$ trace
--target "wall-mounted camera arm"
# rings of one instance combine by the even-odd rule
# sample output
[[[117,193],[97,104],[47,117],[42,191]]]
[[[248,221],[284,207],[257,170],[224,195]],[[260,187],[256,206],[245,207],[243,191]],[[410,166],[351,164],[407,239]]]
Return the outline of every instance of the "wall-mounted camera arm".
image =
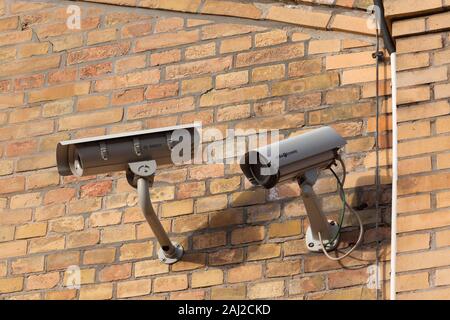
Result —
[[[156,162],[152,160],[150,161],[146,161],[131,163],[128,166],[127,175],[127,179],[130,185],[137,188],[140,206],[148,223],[159,243],[161,247],[158,252],[158,257],[161,262],[168,264],[172,264],[180,260],[183,255],[183,247],[179,244],[175,242],[171,242],[168,236],[156,214],[153,208],[149,191],[149,187],[151,186],[156,170]]]
[[[326,244],[326,250],[334,250],[338,242],[338,237],[334,237],[339,231],[339,226],[334,221],[328,220],[320,209],[317,196],[314,191],[313,187],[317,180],[319,172],[315,169],[308,171],[297,180],[301,189],[301,196],[309,219],[310,225],[307,230],[306,237],[306,242],[309,250],[311,251],[320,252],[322,249],[322,245],[318,234],[320,233],[324,244]]]

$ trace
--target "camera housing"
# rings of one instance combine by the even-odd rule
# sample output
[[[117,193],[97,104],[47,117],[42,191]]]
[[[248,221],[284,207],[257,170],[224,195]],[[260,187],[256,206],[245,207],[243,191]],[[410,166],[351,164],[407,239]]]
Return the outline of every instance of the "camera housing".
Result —
[[[101,174],[110,172],[127,170],[128,164],[148,160],[154,160],[158,166],[162,165],[173,164],[172,151],[185,137],[191,139],[190,144],[190,153],[182,155],[180,157],[186,160],[192,159],[195,147],[200,139],[198,128],[200,124],[191,124],[138,131],[127,133],[114,134],[96,137],[73,140],[59,142],[56,149],[57,165],[59,174],[63,176],[73,175],[78,176]],[[173,139],[174,136],[182,137],[178,141]]]
[[[338,150],[345,146],[346,142],[332,127],[322,127],[297,136],[286,139],[248,152],[242,157],[240,166],[244,174],[253,185],[269,189],[282,182],[295,179],[300,186],[302,199],[306,209],[310,224],[307,230],[305,238],[308,251],[319,252],[323,250],[334,250],[338,245],[340,226],[334,221],[328,220],[320,208],[319,202],[313,188],[318,178],[320,171],[331,167],[340,156]]]
[[[282,182],[300,177],[312,169],[325,169],[337,159],[339,149],[345,146],[346,142],[332,127],[322,127],[288,139],[278,142],[247,152],[241,160],[240,167],[247,179],[254,185],[263,187],[269,189]]]

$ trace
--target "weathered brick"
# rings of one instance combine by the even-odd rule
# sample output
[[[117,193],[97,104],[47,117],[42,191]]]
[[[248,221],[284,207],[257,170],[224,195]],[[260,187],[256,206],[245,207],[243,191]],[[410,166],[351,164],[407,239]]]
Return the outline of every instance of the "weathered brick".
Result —
[[[181,52],[178,48],[173,50],[165,51],[152,54],[150,57],[150,60],[151,66],[155,66],[167,64],[174,62],[177,62],[181,60]]]
[[[175,96],[177,96],[179,92],[179,87],[178,83],[174,82],[175,83],[168,83],[164,84],[152,85],[148,86],[145,92],[145,98],[149,100],[153,99],[157,99]]]
[[[142,277],[144,276],[160,274],[169,272],[169,268],[168,265],[163,264],[158,260],[145,260],[147,261],[142,261],[134,263],[134,271],[135,277]]]
[[[329,13],[315,11],[302,9],[297,9],[273,5],[270,7],[266,17],[269,21],[270,20],[285,22],[291,23],[299,25],[317,28],[321,29],[325,29],[327,25],[331,18],[331,14]]]
[[[397,71],[401,71],[418,68],[427,67],[430,65],[430,57],[428,53],[414,53],[412,54],[404,54],[399,56],[397,66]]]
[[[283,237],[296,236],[301,234],[301,225],[299,220],[291,220],[281,223],[272,223],[269,228],[268,234],[269,238],[276,238]]]
[[[301,261],[299,260],[287,260],[289,261],[277,262],[272,262],[268,263],[267,268],[267,276],[270,277],[275,277],[288,276],[292,275],[299,274],[301,270]]]
[[[410,86],[430,83],[442,81],[448,79],[447,72],[447,67],[434,67],[429,69],[413,71],[398,73],[398,85],[400,88]]]
[[[431,213],[426,213],[404,216],[398,218],[398,232],[407,232],[419,230],[423,230],[442,227],[447,226],[449,223],[448,212],[442,211]]]
[[[272,298],[279,297],[284,295],[284,281],[274,281],[270,282],[263,282],[250,285],[248,290],[248,297],[251,299]]]
[[[141,243],[130,243],[122,245],[120,249],[120,258],[119,256],[120,261],[128,260],[139,259],[152,256],[153,252],[153,243],[151,242],[143,242]]]
[[[47,270],[53,270],[64,269],[72,265],[79,265],[80,261],[80,253],[76,251],[70,251],[68,252],[61,252],[53,254],[48,255],[47,258]]]
[[[170,66],[166,67],[166,79],[178,79],[191,76],[217,72],[223,71],[231,68],[232,61],[231,57],[224,57],[222,58],[216,58],[186,63],[178,65]]]
[[[47,231],[47,223],[33,223],[31,224],[23,225],[16,227],[16,231],[15,235],[16,239],[23,239],[46,236]]]
[[[201,28],[202,40],[219,38],[220,37],[224,37],[243,34],[247,34],[256,31],[261,31],[266,29],[263,27],[248,25],[239,24],[223,23],[218,23],[216,24],[208,25]]]
[[[202,271],[196,272],[192,274],[191,283],[192,288],[208,287],[210,286],[219,285],[223,283],[223,271],[219,269],[211,269],[213,270]]]
[[[16,192],[23,191],[25,187],[25,178],[21,176],[17,177],[14,177],[2,179],[0,181],[0,194],[4,194]]]
[[[100,248],[98,249],[89,250],[85,251],[83,258],[83,263],[86,264],[103,264],[112,263],[115,259],[116,248]]]
[[[24,59],[10,63],[2,64],[0,67],[0,77],[8,76],[12,74],[17,75],[46,70],[58,67],[60,63],[60,55],[50,55],[52,56],[39,57]]]
[[[398,251],[401,252],[415,251],[416,250],[427,249],[429,248],[430,238],[429,234],[418,234],[414,235],[410,235],[404,236],[398,238]]]
[[[33,257],[27,257],[18,259],[13,261],[11,265],[11,270],[13,275],[21,274],[37,272],[43,271],[44,269],[44,256],[37,256]]]
[[[319,291],[324,288],[324,280],[322,276],[310,276],[312,277],[307,277],[296,279],[290,282],[289,287],[289,294],[301,294],[303,293]]]
[[[203,249],[207,248],[218,247],[224,245],[226,242],[226,233],[224,232],[213,232],[215,233],[211,233],[199,235],[193,237],[193,243],[194,249]]]
[[[108,42],[115,40],[117,36],[117,32],[116,28],[108,28],[106,29],[96,30],[88,32],[87,37],[87,45],[92,45],[101,43]]]
[[[55,87],[47,88],[36,91],[30,92],[29,97],[29,102],[37,102],[53,100],[62,99],[74,96],[87,94],[89,91],[90,83],[82,82],[71,84]]]
[[[120,298],[125,298],[145,295],[150,293],[151,289],[151,279],[144,279],[140,280],[132,280],[123,282],[119,282],[117,285],[117,297]]]
[[[187,60],[191,60],[209,57],[215,55],[216,51],[216,44],[213,42],[208,43],[189,47],[185,50],[185,57]]]
[[[50,272],[52,273],[48,273],[40,275],[33,275],[28,277],[26,281],[26,286],[27,290],[45,289],[49,289],[53,288],[59,283],[60,279],[60,277],[59,272]]]
[[[249,265],[245,265],[232,268],[228,270],[228,282],[231,283],[239,283],[247,281],[254,281],[260,279],[262,276],[262,266],[259,264],[247,264]]]
[[[220,52],[221,54],[240,51],[244,51],[250,49],[252,46],[252,40],[250,36],[243,36],[245,37],[241,37],[229,39],[225,39],[221,41],[220,46]]]
[[[349,31],[355,33],[374,35],[375,33],[374,28],[369,28],[367,20],[367,16],[355,16],[340,14],[336,14],[329,28],[332,30],[345,31]]]
[[[216,76],[216,89],[220,89],[234,87],[243,85],[248,83],[248,72],[246,71],[237,71],[239,72],[235,72],[223,74]]]
[[[114,226],[107,227],[102,230],[102,234],[101,241],[102,243],[121,242],[119,241],[135,240],[136,238],[135,226],[134,225],[126,224],[128,225]]]
[[[75,64],[103,59],[110,57],[122,56],[128,53],[130,46],[130,42],[120,42],[115,44],[99,46],[90,48],[86,48],[70,52],[68,55],[67,60],[68,65]]]
[[[0,293],[7,293],[21,291],[23,288],[23,283],[24,281],[23,277],[12,277],[10,278],[0,279]]]
[[[87,286],[83,286],[80,290],[79,297],[80,300],[97,300],[110,299],[112,298],[113,284],[111,283],[107,283],[103,284],[99,284]]]
[[[192,97],[179,98],[181,99],[168,100],[161,102],[148,103],[144,105],[133,106],[128,108],[128,119],[130,120],[143,118],[150,117],[167,114],[177,113],[192,110],[194,109],[194,101]]]
[[[249,118],[250,116],[250,105],[248,104],[245,104],[241,105],[226,107],[219,108],[217,112],[217,121],[230,121],[240,119]]]
[[[123,109],[119,108],[109,110],[99,111],[96,113],[92,114],[87,117],[86,115],[77,115],[64,117],[59,119],[59,130],[69,130],[88,127],[101,125],[118,122],[122,120],[123,114]]]
[[[211,289],[211,299],[216,300],[241,300],[245,299],[246,295],[246,287],[242,285],[243,286],[227,287],[215,287]]]
[[[363,67],[363,68],[347,70],[343,71],[342,79],[341,84],[343,85],[361,83],[368,82],[376,80],[376,67]],[[390,69],[384,66],[379,66],[379,79],[382,80],[391,79]]]
[[[242,67],[249,66],[257,64],[262,64],[279,61],[289,60],[303,57],[305,53],[304,43],[298,43],[279,47],[263,49],[253,51],[246,53],[241,53],[237,55],[236,62],[236,67]]]
[[[450,97],[450,84],[438,84],[440,85],[435,85],[434,90],[436,100],[437,99],[445,98]]]
[[[255,37],[255,46],[258,47],[262,47],[275,45],[287,42],[287,36],[286,31],[277,29],[275,30],[256,34]]]
[[[411,212],[423,210],[428,209],[431,207],[431,202],[429,194],[425,194],[423,195],[411,196],[407,197],[403,197],[398,199],[397,209],[399,213]]]
[[[279,96],[321,89],[325,89],[339,85],[339,78],[338,74],[334,73],[328,73],[315,76],[312,76],[300,79],[290,80],[277,82],[272,85],[272,96]]]
[[[159,277],[154,280],[153,286],[153,290],[155,293],[162,292],[175,291],[187,289],[188,285],[187,276],[185,275],[173,275],[171,276]]]
[[[201,13],[206,14],[226,15],[231,16],[235,16],[253,19],[258,19],[261,17],[262,13],[261,9],[250,3],[238,3],[229,1],[207,0],[204,4],[201,10]]]
[[[84,218],[81,216],[76,216],[74,217],[67,217],[56,219],[51,221],[49,226],[49,230],[53,232],[62,233],[77,231],[83,230],[84,228]]]
[[[308,54],[318,54],[334,52],[339,52],[340,50],[341,44],[340,40],[336,39],[331,39],[333,40],[318,40],[310,41],[308,50]]]
[[[62,51],[79,47],[81,47],[83,43],[83,38],[82,34],[74,34],[70,35],[67,35],[63,37],[49,39],[49,42],[52,43],[54,52],[58,52]]]
[[[29,252],[32,253],[46,252],[48,251],[61,250],[63,249],[65,245],[65,241],[64,237],[58,236],[47,236],[49,237],[34,239],[30,240],[30,245]]]
[[[12,45],[21,43],[26,42],[31,40],[33,34],[31,29],[27,29],[29,30],[17,31],[11,31],[7,33],[0,35],[0,46],[8,45]]]
[[[329,70],[343,68],[347,68],[368,65],[375,63],[370,50],[366,52],[352,53],[339,55],[329,56],[326,59],[326,69]]]
[[[415,14],[424,13],[437,8],[441,8],[442,2],[438,0],[432,0],[425,2],[418,0],[388,0],[385,5],[386,15],[392,17],[399,17],[410,14],[415,13]]]
[[[2,243],[0,243],[0,258],[5,258],[21,256],[25,255],[27,250],[27,241],[25,240],[17,240],[19,241],[14,241]]]
[[[41,43],[33,43],[25,44],[19,48],[19,57],[22,58],[26,58],[39,55],[44,55],[49,52],[48,51],[49,46],[50,45],[46,42]]]
[[[155,49],[173,47],[185,44],[197,42],[199,39],[199,33],[197,29],[192,31],[180,31],[173,33],[157,34],[140,38],[136,42],[135,48],[135,52],[140,52]]]
[[[114,76],[96,81],[95,86],[95,91],[101,92],[110,90],[119,89],[149,84],[153,84],[157,83],[160,79],[160,71],[156,69],[149,69],[151,70],[138,71],[130,73],[123,75]]]
[[[204,92],[212,88],[212,78],[210,77],[200,77],[202,78],[189,79],[183,80],[181,85],[183,94],[199,92],[203,93]]]
[[[431,268],[443,266],[448,266],[450,256],[447,248],[442,250],[436,250],[418,253],[400,255],[397,260],[397,269],[399,272],[406,271],[414,270]]]
[[[268,96],[268,89],[266,85],[260,85],[258,86],[249,87],[243,88],[232,89],[214,90],[209,92],[203,95],[200,100],[200,105],[203,107],[240,102],[251,100],[255,100],[264,98]]]
[[[280,256],[281,251],[281,247],[279,244],[275,244],[269,243],[271,244],[266,244],[256,245],[248,247],[247,252],[247,259],[248,261],[259,260],[267,259],[276,257]]]
[[[397,42],[397,51],[399,54],[424,51],[441,48],[443,47],[442,36],[439,34],[431,35],[426,35],[422,36],[410,37],[403,39],[399,39]]]
[[[232,231],[231,238],[231,243],[234,244],[248,243],[251,242],[260,241],[264,239],[265,235],[265,231],[264,227],[260,226],[255,226],[253,227],[249,227],[236,229]]]
[[[99,242],[100,235],[98,230],[85,230],[87,231],[83,231],[73,232],[67,235],[66,239],[67,243],[67,248],[76,248],[90,246],[100,243]]]

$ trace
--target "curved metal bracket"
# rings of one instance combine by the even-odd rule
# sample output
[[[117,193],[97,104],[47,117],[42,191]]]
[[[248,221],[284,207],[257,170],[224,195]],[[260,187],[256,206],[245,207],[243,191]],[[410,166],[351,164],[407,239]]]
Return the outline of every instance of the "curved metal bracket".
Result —
[[[168,264],[172,264],[180,260],[184,251],[182,246],[175,242],[171,242],[159,219],[153,208],[150,195],[149,188],[153,182],[155,171],[156,173],[156,162],[152,160],[153,161],[147,161],[132,163],[128,164],[127,179],[130,185],[136,188],[138,193],[140,206],[148,223],[159,243],[161,247],[158,252],[158,257],[161,262]]]
[[[310,224],[307,230],[305,239],[308,250],[315,252],[321,252],[321,248],[322,246],[319,239],[318,234],[320,232],[323,241],[327,246],[326,250],[330,251],[335,249],[338,243],[339,238],[338,237],[331,243],[329,243],[338,230],[338,226],[336,222],[331,220],[327,220],[320,208],[317,196],[314,191],[313,186],[316,183],[318,176],[317,170],[312,170],[306,172],[302,177],[297,180],[301,189],[301,196],[306,209]]]

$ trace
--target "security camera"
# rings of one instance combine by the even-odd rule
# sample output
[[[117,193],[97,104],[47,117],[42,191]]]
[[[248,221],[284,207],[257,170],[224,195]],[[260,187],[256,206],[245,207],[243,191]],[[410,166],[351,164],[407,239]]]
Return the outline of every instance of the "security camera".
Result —
[[[155,161],[157,165],[178,164],[177,161],[188,160],[192,158],[195,142],[199,141],[198,130],[198,125],[194,124],[169,127],[139,131],[128,133],[115,134],[83,139],[64,141],[57,143],[57,163],[59,174],[63,176],[73,175],[78,176],[82,176],[108,173],[110,172],[127,170],[128,164],[143,161]],[[183,144],[181,151],[186,153],[176,157],[173,153],[179,143]],[[188,139],[188,143],[182,143]]]
[[[320,171],[329,168],[339,160],[343,164],[338,151],[346,145],[346,141],[331,127],[322,127],[297,136],[293,137],[247,152],[241,159],[240,167],[247,179],[254,185],[269,189],[280,183],[290,180],[297,180],[301,189],[301,194],[310,222],[306,235],[307,248],[311,251],[317,252],[325,250],[335,250],[338,242],[340,225],[333,221],[328,221],[321,211],[318,200],[313,188]]]
[[[125,171],[127,179],[130,185],[136,188],[139,195],[139,203],[148,222],[160,244],[161,248],[158,253],[160,260],[167,264],[172,264],[179,260],[183,254],[183,249],[181,245],[170,241],[155,212],[151,203],[149,192],[157,166],[172,164],[181,164],[193,159],[196,150],[200,142],[199,124],[177,126],[154,129],[89,138],[58,142],[56,153],[58,171],[60,175],[65,176],[71,175],[82,176],[108,173],[118,171]]]
[[[316,169],[322,169],[327,167],[337,159],[339,150],[347,143],[335,130],[330,127],[322,127],[297,136],[250,151],[244,155],[240,165],[243,172],[250,182],[254,185],[262,186],[267,189],[272,188],[278,183],[297,178],[303,176],[305,172]]]

